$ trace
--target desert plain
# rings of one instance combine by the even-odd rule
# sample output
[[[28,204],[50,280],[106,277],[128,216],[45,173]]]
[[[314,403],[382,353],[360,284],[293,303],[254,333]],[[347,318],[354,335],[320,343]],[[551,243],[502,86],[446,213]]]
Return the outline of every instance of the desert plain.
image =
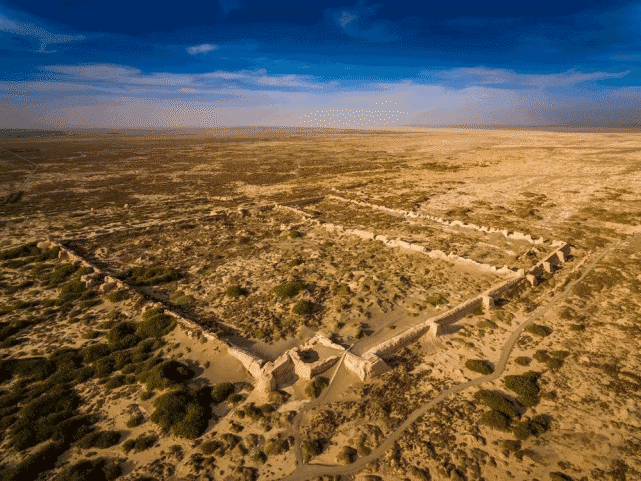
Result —
[[[550,131],[530,129],[397,129],[386,131],[239,128],[210,131],[89,131],[12,133],[0,139],[0,474],[2,480],[428,480],[641,480],[641,141],[637,133],[620,131]]]

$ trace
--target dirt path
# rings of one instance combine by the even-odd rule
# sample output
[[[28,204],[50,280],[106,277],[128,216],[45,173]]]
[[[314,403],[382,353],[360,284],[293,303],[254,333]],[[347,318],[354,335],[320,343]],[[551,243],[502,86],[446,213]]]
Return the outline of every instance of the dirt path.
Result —
[[[496,364],[494,373],[474,379],[465,383],[454,386],[443,392],[431,401],[412,412],[405,421],[388,436],[370,455],[366,456],[347,466],[322,465],[318,464],[301,464],[300,459],[297,469],[289,475],[283,478],[282,481],[307,481],[314,477],[326,475],[353,475],[365,468],[367,464],[381,457],[403,434],[407,428],[432,408],[451,395],[499,378],[503,373],[512,350],[523,330],[548,311],[555,304],[569,295],[575,285],[583,280],[596,266],[619,242],[609,246],[586,267],[582,275],[576,280],[568,284],[564,290],[554,296],[544,305],[538,309],[516,328],[507,340],[501,352],[500,358]],[[300,438],[296,437],[296,445],[297,459],[300,449]],[[298,423],[295,427],[298,433]]]

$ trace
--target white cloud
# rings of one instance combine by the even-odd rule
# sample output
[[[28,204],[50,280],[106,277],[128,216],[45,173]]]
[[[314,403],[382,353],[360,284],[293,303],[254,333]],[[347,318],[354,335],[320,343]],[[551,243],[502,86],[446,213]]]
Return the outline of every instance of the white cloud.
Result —
[[[214,44],[202,44],[198,45],[189,47],[186,49],[187,51],[190,55],[205,54],[211,51],[220,49],[219,48],[219,46]]]
[[[39,48],[37,51],[41,53],[52,53],[57,50],[46,51],[47,46],[51,45],[74,42],[86,39],[85,35],[70,35],[54,33],[33,23],[29,23],[13,20],[4,15],[0,14],[0,32],[4,32],[16,34],[27,38],[34,39],[39,42]]]
[[[490,86],[494,85],[507,84],[511,87],[528,87],[541,89],[556,86],[565,87],[572,86],[587,81],[599,80],[613,78],[621,78],[627,75],[630,71],[615,73],[598,72],[588,73],[581,73],[571,69],[565,72],[552,74],[521,74],[505,69],[490,69],[481,67],[473,68],[459,68],[442,71],[423,71],[422,75],[433,81],[458,81],[468,85],[485,85]]]

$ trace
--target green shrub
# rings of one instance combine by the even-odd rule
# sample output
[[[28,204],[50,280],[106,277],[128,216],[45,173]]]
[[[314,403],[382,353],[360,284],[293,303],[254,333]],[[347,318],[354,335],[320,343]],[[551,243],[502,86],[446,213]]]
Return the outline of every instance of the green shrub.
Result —
[[[144,383],[149,391],[156,389],[164,389],[184,382],[190,379],[194,376],[194,371],[185,365],[175,360],[169,360],[163,362],[144,372],[138,375],[138,380]]]
[[[302,233],[296,230],[290,230],[289,235],[290,239],[295,239],[300,238],[304,235]]]
[[[264,464],[267,460],[268,458],[264,451],[258,451],[257,452],[253,454],[251,460],[258,464]]]
[[[323,389],[329,385],[329,381],[326,378],[317,376],[312,379],[305,389],[305,394],[311,399],[315,399],[319,397]]]
[[[537,382],[540,374],[532,371],[525,373],[526,374],[506,376],[504,380],[506,387],[517,394],[520,402],[527,406],[532,406],[538,403],[539,386]]]
[[[135,439],[129,439],[123,443],[122,447],[125,452],[130,452],[128,451],[134,450],[134,452],[140,452],[149,449],[155,445],[158,439],[158,437],[154,434],[150,434],[148,435],[142,435]]]
[[[340,297],[344,297],[350,294],[351,290],[349,286],[347,285],[338,285],[334,290],[333,294],[336,296]]]
[[[554,369],[559,369],[563,364],[563,360],[558,358],[552,357],[551,357],[546,360],[546,365],[551,369],[556,370]]]
[[[239,403],[244,399],[243,395],[239,393],[234,393],[236,394],[232,394],[227,398],[227,402],[230,404],[235,405]]]
[[[173,281],[180,279],[182,276],[179,272],[173,269],[160,267],[152,267],[148,268],[142,267],[131,267],[117,274],[116,277],[121,280],[125,281],[134,286],[150,286]]]
[[[545,362],[549,357],[549,356],[546,350],[537,350],[533,356],[533,358],[539,362]]]
[[[302,443],[302,449],[305,456],[310,457],[318,456],[322,453],[324,449],[324,445],[321,439],[314,439],[312,440],[307,440]]]
[[[254,405],[254,403],[251,403],[246,406],[245,407],[244,412],[247,417],[252,420],[256,421],[262,418],[263,418],[264,414],[261,410],[261,409]]]
[[[277,439],[272,439],[268,441],[265,445],[265,452],[269,455],[279,455],[289,451],[289,442],[285,439],[281,439],[275,438]]]
[[[147,310],[143,315],[143,320],[138,323],[136,334],[139,337],[143,339],[151,337],[160,337],[169,333],[176,327],[176,320],[172,317],[163,313],[158,308]]]
[[[520,356],[516,358],[515,359],[515,363],[522,366],[527,366],[531,363],[531,359],[528,357],[524,356]]]
[[[234,298],[242,296],[246,296],[249,292],[244,288],[238,285],[232,285],[227,288],[225,295],[228,297]]]
[[[286,282],[277,286],[272,289],[272,295],[277,298],[280,299],[290,298],[296,296],[305,287],[303,283],[298,281],[293,281],[289,282]]]
[[[154,402],[155,411],[151,414],[151,420],[156,423],[166,432],[170,431],[177,436],[192,439],[202,434],[206,428],[211,414],[211,389],[204,388],[195,393],[182,389],[170,392],[159,396]]]
[[[111,346],[117,345],[121,340],[127,336],[135,333],[136,329],[135,323],[131,322],[127,322],[123,321],[116,324],[110,329],[106,336],[107,340]]]
[[[572,481],[571,477],[563,473],[559,472],[550,472],[549,475],[551,481]]]
[[[483,319],[485,320],[480,321],[475,325],[480,328],[494,329],[498,327],[497,323],[493,321],[488,319]]]
[[[219,441],[210,440],[203,442],[200,446],[201,452],[206,455],[210,455],[212,454],[219,449],[222,445],[223,444]]]
[[[338,455],[337,456],[337,461],[339,464],[346,465],[355,462],[358,456],[357,450],[350,446],[343,446]]]
[[[486,375],[488,375],[494,372],[494,369],[492,365],[489,361],[483,360],[470,359],[465,362],[465,367],[470,370],[476,372]]]
[[[72,264],[68,263],[64,263],[56,266],[51,273],[42,279],[42,280],[46,282],[49,287],[54,287],[59,285],[65,281],[73,274],[77,271],[77,267]]]
[[[105,389],[110,390],[115,389],[123,386],[127,384],[127,379],[125,375],[116,375],[108,380],[105,384]]]
[[[305,316],[311,314],[314,305],[310,302],[305,300],[298,300],[292,308],[292,313],[301,316]]]
[[[571,324],[570,326],[570,330],[577,332],[580,332],[585,330],[586,328],[587,327],[583,324]]]
[[[517,440],[503,440],[502,443],[503,448],[506,449],[511,452],[516,452],[520,450],[521,448],[521,441]]]
[[[8,249],[0,252],[0,260],[10,260],[30,256],[38,256],[40,253],[40,249],[37,248],[37,242],[33,242],[28,244]]]
[[[98,377],[103,378],[108,377],[115,369],[115,360],[109,356],[110,357],[104,357],[96,361],[93,365],[94,371],[94,375]]]
[[[508,430],[511,420],[510,418],[500,411],[491,410],[485,412],[482,416],[482,422],[486,425],[494,429],[501,430]]]
[[[542,337],[546,337],[552,333],[552,329],[546,326],[541,325],[532,323],[534,324],[529,325],[526,330],[531,333]]]
[[[56,440],[71,435],[71,430],[66,434],[63,429],[65,426],[64,422],[75,415],[75,410],[81,399],[71,390],[64,386],[59,386],[42,393],[33,399],[25,403],[19,413],[16,421],[11,428],[9,435],[14,449],[20,451],[50,439]]]
[[[233,384],[229,382],[225,382],[215,385],[211,390],[211,394],[213,401],[213,403],[218,404],[226,400],[231,395],[234,393],[235,389]]]
[[[512,402],[502,395],[489,390],[480,390],[475,393],[475,399],[486,406],[493,410],[501,412],[510,418],[520,417],[521,406],[515,405]]]
[[[111,481],[119,477],[122,472],[120,465],[113,461],[101,458],[98,459],[82,460],[62,470],[55,479],[55,481]]]
[[[123,289],[124,290],[113,290],[107,297],[110,302],[114,303],[123,301],[129,298],[129,294],[128,291]]]
[[[51,376],[56,370],[56,363],[41,357],[10,359],[0,361],[0,378],[9,379],[14,376],[18,376],[35,380],[44,380]]]
[[[62,285],[58,298],[58,302],[62,304],[70,301],[78,299],[82,297],[86,290],[85,284],[79,279],[74,279]]]
[[[116,445],[120,441],[121,435],[118,431],[97,431],[87,435],[77,442],[77,446],[84,449],[98,448],[103,449]]]
[[[432,305],[432,306],[443,305],[447,304],[448,300],[443,296],[439,294],[435,294],[437,295],[431,295],[426,298],[426,302]]]
[[[33,480],[37,479],[40,473],[54,468],[56,462],[59,456],[66,450],[66,446],[59,442],[50,442],[38,448],[32,453],[14,467],[5,469],[0,475],[0,479],[4,481],[18,481]]]
[[[86,347],[81,351],[82,356],[85,363],[91,363],[111,354],[112,351],[108,345],[103,343],[99,343],[97,344],[93,344]]]
[[[144,420],[144,416],[141,414],[135,414],[130,417],[126,423],[126,427],[132,428],[140,425],[143,424]]]
[[[140,396],[139,396],[142,401],[145,401],[149,399],[155,395],[155,392],[153,391],[144,391],[140,393]]]
[[[520,440],[525,440],[531,436],[537,436],[549,430],[551,423],[549,416],[545,415],[537,415],[531,419],[518,422],[514,425],[513,432],[516,438]]]

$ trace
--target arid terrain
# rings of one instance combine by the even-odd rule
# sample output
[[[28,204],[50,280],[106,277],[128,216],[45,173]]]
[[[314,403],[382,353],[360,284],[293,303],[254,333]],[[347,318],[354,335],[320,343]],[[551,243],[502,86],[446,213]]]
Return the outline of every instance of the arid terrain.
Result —
[[[76,131],[0,139],[0,480],[319,480],[614,481],[641,480],[641,140],[638,133],[408,128],[386,131],[284,129],[144,132]]]

